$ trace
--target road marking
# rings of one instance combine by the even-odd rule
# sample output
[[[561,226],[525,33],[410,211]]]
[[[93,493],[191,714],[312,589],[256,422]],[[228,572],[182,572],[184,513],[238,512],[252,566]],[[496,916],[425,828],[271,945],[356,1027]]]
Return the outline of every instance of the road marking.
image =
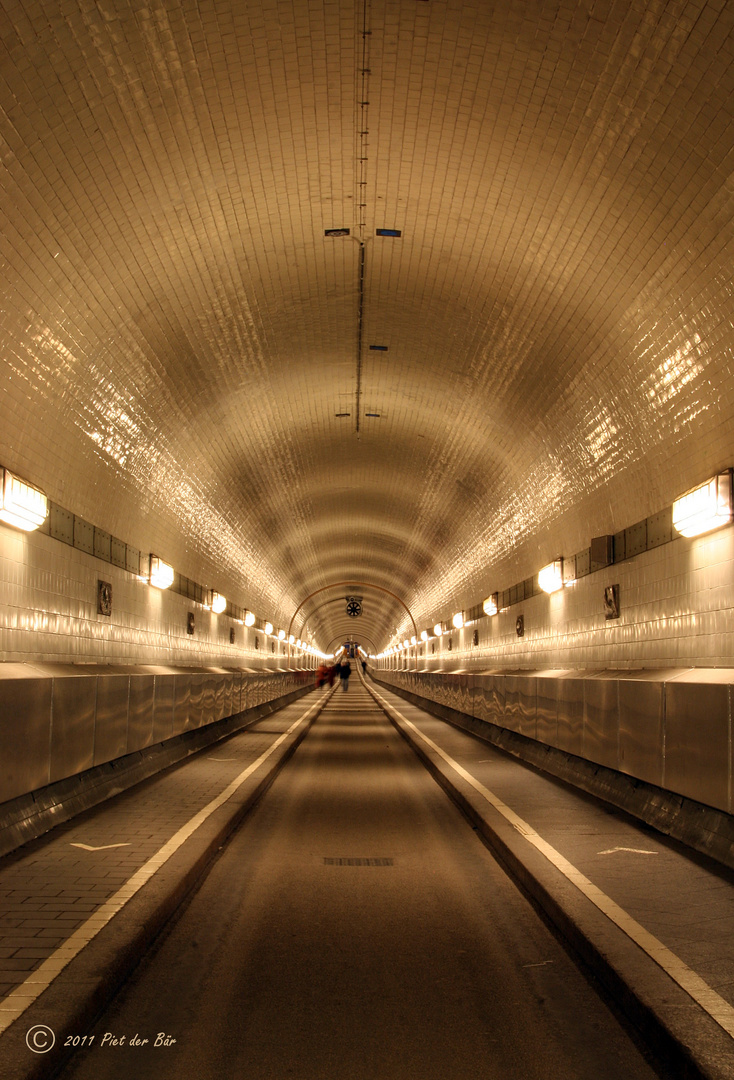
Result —
[[[176,852],[204,821],[235,794],[238,789],[313,712],[322,708],[325,698],[313,705],[274,741],[272,745],[234,779],[227,787],[184,825],[111,897],[105,902],[58,948],[14,990],[0,1001],[0,1035],[4,1032],[47,988],[65,966],[70,963],[97,934]]]
[[[120,843],[98,846],[93,846],[82,843],[73,842],[69,845],[89,851],[95,851],[106,850],[126,846],[130,846],[130,842]]]
[[[616,847],[597,852],[597,854],[602,855],[613,854],[619,852],[628,852],[637,854],[652,855],[657,855],[659,852],[643,849],[638,849],[627,847]]]
[[[651,958],[732,1037],[734,1037],[734,1008],[675,954],[595,885],[548,843],[525,821],[469,773],[456,761],[376,692],[369,688],[386,712],[395,716],[410,729],[495,809],[533,846],[542,854],[602,912]]]

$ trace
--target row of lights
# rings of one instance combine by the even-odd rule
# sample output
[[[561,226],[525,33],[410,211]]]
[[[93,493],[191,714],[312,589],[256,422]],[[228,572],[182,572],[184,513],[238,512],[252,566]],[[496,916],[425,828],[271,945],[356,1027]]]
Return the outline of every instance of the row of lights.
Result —
[[[0,486],[0,521],[27,532],[34,531],[44,523],[49,513],[48,497],[39,489],[18,477],[8,469],[2,467],[2,482]],[[149,574],[142,579],[154,587],[163,590],[170,588],[175,578],[174,568],[156,555],[150,554]],[[226,610],[227,600],[224,595],[213,589],[208,591],[206,606],[216,614],[221,614]],[[291,634],[288,639],[289,644],[294,645],[299,649],[324,658],[328,656],[315,647]],[[286,631],[282,629],[275,631],[272,622],[264,623],[264,633],[281,641],[286,640]],[[255,612],[246,609],[243,622],[245,626],[252,627],[256,622]]]
[[[701,485],[688,491],[673,502],[673,526],[684,537],[695,537],[732,522],[732,470],[728,469],[716,475]],[[3,467],[0,494],[0,521],[26,531],[36,530],[46,520],[49,511],[47,496],[39,489]],[[553,593],[576,582],[569,562],[564,568],[564,558],[558,558],[541,569],[537,578],[540,588],[547,593]],[[168,589],[174,582],[174,569],[157,556],[151,555],[148,581],[159,589]],[[209,590],[208,605],[215,613],[223,613],[227,605],[226,597],[214,590]],[[498,613],[498,593],[493,593],[483,601],[483,611],[490,616]],[[415,646],[418,640],[414,636],[386,650],[386,654]],[[460,630],[465,624],[464,612],[456,612],[452,618],[452,626]],[[289,643],[319,653],[314,649],[290,634]],[[246,611],[244,625],[253,626],[256,620],[253,612]],[[440,638],[444,632],[442,623],[438,622],[433,627],[433,635]],[[274,636],[272,623],[266,622],[265,634]],[[281,629],[276,633],[279,640],[285,640],[286,632]],[[423,630],[420,636],[425,643],[429,638],[429,631]]]
[[[704,484],[690,490],[673,502],[672,523],[678,533],[688,538],[704,534],[731,523],[734,516],[734,499],[732,493],[732,470],[726,470],[711,478]],[[551,594],[576,583],[574,562],[559,557],[541,569],[538,575],[538,586],[546,593]],[[416,635],[388,648],[380,654],[380,658],[404,651],[417,644]],[[484,600],[482,605],[485,615],[493,616],[499,613],[499,595],[495,592]],[[460,630],[465,625],[465,614],[462,610],[452,616],[452,626]],[[433,626],[433,635],[439,639],[445,631],[442,623],[438,622]],[[420,633],[420,640],[425,643],[432,636],[426,629]]]

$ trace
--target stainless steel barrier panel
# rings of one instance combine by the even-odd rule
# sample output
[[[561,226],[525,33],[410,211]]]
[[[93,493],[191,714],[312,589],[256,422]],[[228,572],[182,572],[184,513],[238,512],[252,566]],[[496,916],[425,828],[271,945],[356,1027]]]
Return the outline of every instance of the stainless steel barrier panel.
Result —
[[[557,705],[557,748],[579,756],[583,755],[583,679],[568,678],[558,680]]]
[[[52,679],[27,677],[24,673],[7,670],[0,675],[0,802],[48,785],[50,778],[50,738],[52,687]],[[5,667],[19,670],[23,666],[13,664]]]
[[[157,743],[171,737],[174,732],[175,676],[158,673],[154,677],[153,732],[152,742]],[[129,752],[136,748],[128,747]]]
[[[726,807],[729,799],[730,716],[729,703],[730,686],[725,683],[694,684],[672,680],[665,685],[665,763],[664,786],[699,801],[708,802],[713,800],[716,806]]]
[[[547,745],[558,746],[558,698],[557,693],[558,677],[545,676],[537,678],[536,735],[537,740]]]
[[[96,679],[73,674],[53,677],[51,725],[50,764],[50,783],[54,782],[92,767],[94,756],[94,718],[96,699]]]
[[[521,676],[517,678],[517,716],[519,725],[518,729],[519,733],[529,738],[536,739],[537,733],[537,678]]]
[[[153,675],[131,674],[130,681],[128,717],[128,740],[126,748],[127,753],[142,749],[153,743],[154,739],[154,691],[155,679]]]
[[[620,678],[618,685],[619,691],[619,767],[620,771],[659,786],[663,784],[664,727],[663,722],[664,682],[640,678],[632,679]]]
[[[97,675],[97,692],[94,725],[94,766],[124,755],[127,751],[128,737],[129,686],[130,675]]]
[[[506,675],[504,681],[504,716],[503,725],[509,729],[518,732],[520,729],[520,688],[517,676],[513,675]]]
[[[618,680],[610,675],[606,677],[602,675],[584,680],[584,723],[583,756],[591,761],[619,771],[619,723]]]

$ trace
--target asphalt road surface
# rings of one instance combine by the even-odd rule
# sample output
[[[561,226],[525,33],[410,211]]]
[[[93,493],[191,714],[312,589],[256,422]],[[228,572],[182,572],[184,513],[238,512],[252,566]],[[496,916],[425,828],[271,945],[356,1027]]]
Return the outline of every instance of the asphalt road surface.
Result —
[[[535,912],[501,870],[471,828],[354,678],[346,695],[340,689],[274,784],[221,853],[206,880],[93,1029],[94,1043],[80,1050],[63,1074],[64,1080],[222,1080],[652,1080],[656,1073]]]

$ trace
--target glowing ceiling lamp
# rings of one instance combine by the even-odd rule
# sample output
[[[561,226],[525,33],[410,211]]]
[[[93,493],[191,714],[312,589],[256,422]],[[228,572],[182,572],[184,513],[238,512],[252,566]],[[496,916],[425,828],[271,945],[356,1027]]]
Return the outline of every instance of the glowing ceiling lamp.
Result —
[[[673,502],[673,524],[678,532],[687,537],[694,537],[730,523],[732,519],[732,475],[730,469],[715,476],[702,485],[685,493]]]
[[[208,605],[214,613],[219,614],[223,613],[225,611],[227,604],[226,598],[221,594],[214,590],[210,590],[208,598]]]
[[[150,568],[149,579],[150,585],[162,590],[168,589],[173,584],[174,578],[174,569],[157,556],[151,554],[150,559]]]
[[[489,616],[497,615],[498,611],[498,594],[495,592],[485,599],[482,606],[485,614]]]
[[[20,479],[7,469],[2,469],[2,487],[0,491],[0,521],[25,531],[33,531],[43,523],[48,515],[48,501],[46,495],[39,489]]]
[[[452,624],[455,628],[460,629],[464,626],[464,612],[460,611],[453,615]]]
[[[266,621],[264,628],[264,632],[268,635],[273,635],[274,626],[270,621]]]
[[[441,637],[443,633],[443,628],[441,623],[437,622],[434,626],[433,630],[436,637]]]
[[[541,589],[547,593],[553,593],[563,588],[563,559],[559,558],[541,569],[538,575],[538,583]]]
[[[244,621],[246,626],[250,627],[254,625],[256,618],[254,612],[247,610],[245,613],[245,617]]]

